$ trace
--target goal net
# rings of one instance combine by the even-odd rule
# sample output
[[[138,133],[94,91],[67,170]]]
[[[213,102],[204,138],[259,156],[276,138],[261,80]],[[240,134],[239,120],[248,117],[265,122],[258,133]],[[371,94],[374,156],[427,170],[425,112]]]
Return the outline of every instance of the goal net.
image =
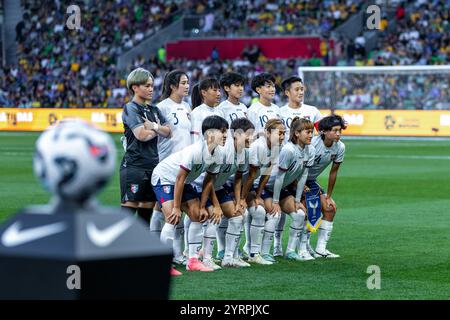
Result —
[[[305,103],[321,108],[342,109],[395,109],[418,110],[450,110],[450,65],[445,66],[397,66],[363,67],[298,67],[298,74],[303,79],[305,86]]]

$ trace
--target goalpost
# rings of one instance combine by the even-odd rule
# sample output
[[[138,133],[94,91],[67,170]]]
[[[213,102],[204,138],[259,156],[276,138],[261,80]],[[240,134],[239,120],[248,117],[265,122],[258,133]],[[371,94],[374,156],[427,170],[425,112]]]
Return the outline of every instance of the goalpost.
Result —
[[[303,79],[305,86],[305,103],[316,106],[322,109],[357,109],[368,110],[375,109],[438,110],[450,110],[450,65],[441,65],[437,66],[385,66],[363,67],[298,67],[298,74]]]

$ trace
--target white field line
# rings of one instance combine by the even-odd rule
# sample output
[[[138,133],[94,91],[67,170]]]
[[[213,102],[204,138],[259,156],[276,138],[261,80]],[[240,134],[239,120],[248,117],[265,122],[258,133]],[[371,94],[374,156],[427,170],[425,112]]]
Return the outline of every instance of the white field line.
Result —
[[[392,159],[392,158],[399,159],[404,159],[423,160],[450,160],[450,156],[435,156],[429,155],[431,156],[423,155],[387,155],[367,154],[352,154],[348,156],[350,157],[363,158],[381,158]]]

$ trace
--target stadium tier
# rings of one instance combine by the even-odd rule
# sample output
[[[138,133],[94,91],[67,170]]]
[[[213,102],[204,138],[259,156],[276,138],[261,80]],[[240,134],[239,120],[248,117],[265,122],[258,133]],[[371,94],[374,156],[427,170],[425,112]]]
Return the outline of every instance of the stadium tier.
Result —
[[[85,1],[79,3],[83,13],[80,31],[68,30],[64,23],[67,15],[64,9],[71,1],[28,1],[22,0],[24,19],[16,27],[18,47],[17,63],[4,65],[0,71],[0,107],[62,107],[66,108],[121,107],[128,98],[125,88],[125,77],[131,68],[139,65],[148,68],[155,76],[155,99],[160,95],[162,79],[165,73],[175,68],[187,70],[193,84],[205,76],[218,76],[226,70],[234,70],[250,78],[255,74],[265,71],[273,73],[279,85],[282,78],[294,74],[299,66],[357,65],[375,65],[444,64],[449,63],[448,16],[448,3],[444,1],[422,2],[414,3],[399,1],[395,17],[389,21],[383,16],[379,38],[369,51],[363,50],[364,38],[329,37],[335,30],[363,7],[360,1],[335,2],[331,1],[277,2],[259,1],[254,2],[236,1],[224,2],[208,1],[153,1],[149,2],[129,1],[101,2]],[[266,57],[265,52],[256,46],[248,46],[242,53],[242,58],[225,61],[220,59],[220,52],[212,52],[207,60],[201,61],[181,59],[167,61],[164,48],[147,56],[140,56],[123,70],[117,68],[117,57],[131,49],[175,20],[193,14],[205,16],[204,26],[205,36],[218,33],[222,36],[234,37],[245,31],[253,36],[285,34],[304,35],[328,35],[321,39],[319,53],[308,58],[279,59]],[[400,88],[396,88],[398,82],[392,81],[382,83],[376,78],[367,90],[375,93],[380,86],[389,86],[383,92],[401,92],[406,85],[402,79]],[[394,100],[390,104],[362,103],[359,108],[375,107],[404,108]],[[350,78],[339,85],[344,93],[353,91]],[[323,108],[340,107],[352,108],[352,105],[330,105],[326,98],[318,105]],[[436,90],[447,90],[444,85],[432,86],[434,96],[438,94]],[[212,14],[215,18],[209,30],[207,16]],[[249,105],[253,97],[247,87],[248,96],[244,102]],[[435,83],[439,78],[423,81]],[[280,102],[282,98],[278,93],[276,102]],[[425,107],[434,109],[432,104]],[[423,106],[421,101],[416,108]]]

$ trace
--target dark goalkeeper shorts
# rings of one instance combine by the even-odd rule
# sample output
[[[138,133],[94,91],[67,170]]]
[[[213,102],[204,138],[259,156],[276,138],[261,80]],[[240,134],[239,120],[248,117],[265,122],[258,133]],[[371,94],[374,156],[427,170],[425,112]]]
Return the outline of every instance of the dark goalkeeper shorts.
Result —
[[[124,203],[128,201],[135,202],[156,202],[156,196],[153,190],[151,183],[151,177],[153,170],[148,170],[131,166],[125,166],[121,165],[120,170],[120,178],[121,198],[121,202]]]

